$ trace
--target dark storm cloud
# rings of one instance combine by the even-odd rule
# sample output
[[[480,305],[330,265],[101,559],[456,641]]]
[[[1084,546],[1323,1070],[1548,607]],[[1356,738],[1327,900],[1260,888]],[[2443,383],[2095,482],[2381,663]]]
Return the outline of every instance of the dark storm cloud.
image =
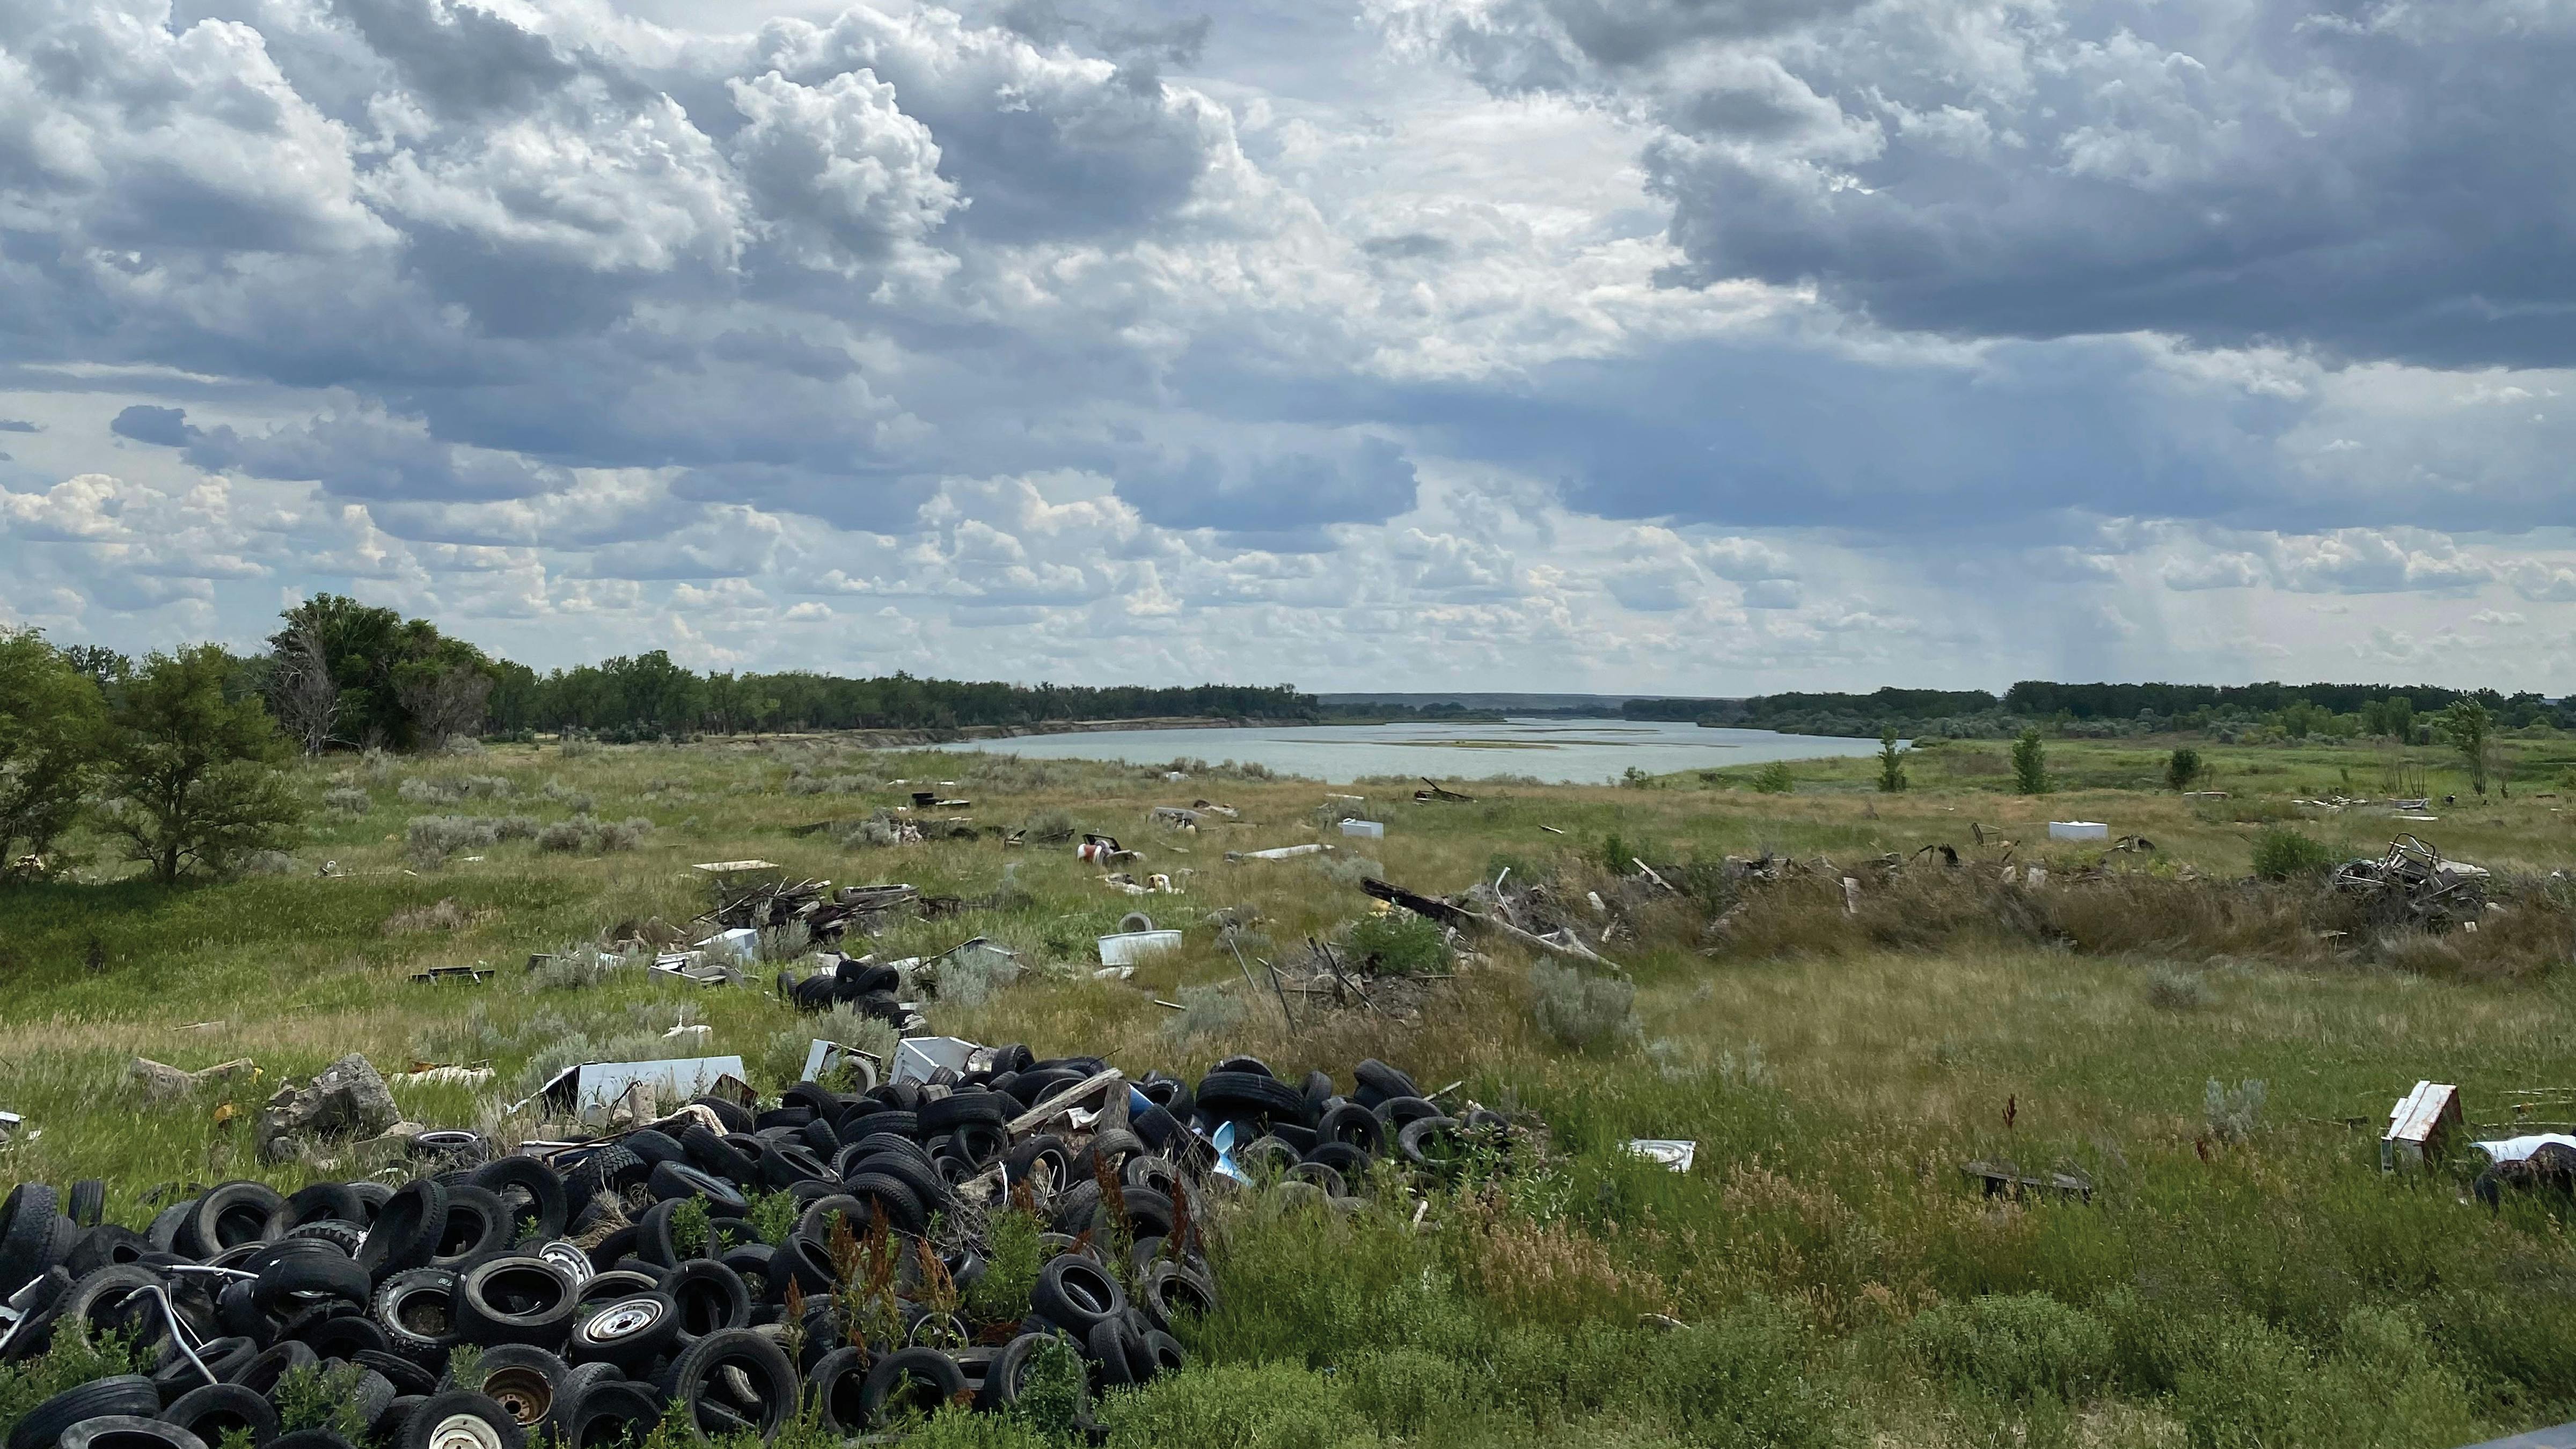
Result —
[[[165,447],[184,447],[189,441],[193,430],[187,425],[184,409],[149,405],[133,405],[122,410],[110,423],[110,430],[117,435],[138,441]]]
[[[1688,263],[1672,280],[1814,285],[1829,301],[1888,326],[1966,336],[2040,338],[2149,329],[2216,346],[2274,342],[2436,365],[2562,365],[2576,360],[2576,218],[2559,202],[2576,184],[2576,13],[2489,0],[2434,7],[2299,0],[2206,0],[1988,12],[1917,0],[1846,13],[1757,5],[1598,5],[1585,0],[1533,0],[1474,12],[1451,26],[1446,46],[1492,87],[1595,91],[1645,102],[1670,130],[1644,154]]]

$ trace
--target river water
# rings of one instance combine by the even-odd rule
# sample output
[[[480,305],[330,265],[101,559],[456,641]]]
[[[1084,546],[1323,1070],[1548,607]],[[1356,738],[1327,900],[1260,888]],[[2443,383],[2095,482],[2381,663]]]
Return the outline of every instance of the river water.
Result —
[[[1697,726],[1688,723],[1540,718],[1492,723],[1113,730],[963,742],[939,748],[992,751],[1042,759],[1085,759],[1154,765],[1184,758],[1260,764],[1280,773],[1330,782],[1346,782],[1367,776],[1430,777],[1449,781],[1518,775],[1552,783],[1613,783],[1631,766],[1652,774],[1771,761],[1871,755],[1879,748],[1876,741]]]

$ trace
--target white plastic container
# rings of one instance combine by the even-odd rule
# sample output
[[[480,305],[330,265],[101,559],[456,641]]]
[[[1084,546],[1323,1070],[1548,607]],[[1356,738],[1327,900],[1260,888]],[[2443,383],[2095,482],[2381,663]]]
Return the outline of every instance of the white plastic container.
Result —
[[[1131,966],[1153,956],[1179,948],[1182,943],[1182,932],[1175,930],[1147,930],[1109,935],[1098,938],[1099,957],[1105,966]]]
[[[2049,839],[2069,841],[2108,841],[2108,827],[2106,823],[2079,821],[2049,822]]]
[[[1339,822],[1340,833],[1348,837],[1383,838],[1386,829],[1381,822],[1353,819],[1346,819]]]

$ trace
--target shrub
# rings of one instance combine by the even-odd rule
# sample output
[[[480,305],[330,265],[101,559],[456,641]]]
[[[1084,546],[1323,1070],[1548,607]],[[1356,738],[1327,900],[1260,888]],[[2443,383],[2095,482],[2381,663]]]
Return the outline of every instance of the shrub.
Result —
[[[2286,880],[2306,876],[2320,876],[2337,864],[2340,858],[2332,847],[2290,827],[2278,825],[2260,831],[2252,844],[2253,873],[2265,880]]]
[[[1141,1388],[1106,1399],[1099,1408],[1112,1449],[1324,1449],[1349,1442],[1371,1443],[1375,1436],[1353,1418],[1335,1381],[1289,1365],[1242,1366],[1226,1364],[1159,1378]]]
[[[329,790],[324,797],[324,803],[327,808],[354,816],[363,816],[372,810],[372,798],[366,790],[350,787],[342,787]]]
[[[1047,1225],[1030,1212],[1010,1208],[991,1214],[987,1221],[986,1272],[968,1289],[964,1303],[972,1316],[989,1322],[1024,1318],[1032,1305],[1030,1297],[1045,1257],[1041,1236]]]
[[[2172,967],[2160,966],[2150,972],[2145,990],[2146,1000],[2152,1005],[2161,1009],[2177,1011],[2194,1010],[2208,1005],[2214,1000],[2214,994],[2204,978],[2198,974]]]
[[[525,840],[534,839],[540,831],[540,825],[534,818],[523,815],[510,815],[493,820],[493,827],[496,838],[501,841]]]
[[[1796,789],[1794,777],[1786,761],[1771,761],[1756,771],[1752,779],[1752,788],[1757,792],[1769,794],[1790,794]]]
[[[2016,791],[2021,794],[2034,795],[2048,793],[2052,788],[2046,772],[2044,743],[2037,727],[2033,726],[2024,730],[2013,746],[2012,761]]]
[[[1316,863],[1316,868],[1323,876],[1337,884],[1356,888],[1362,880],[1381,880],[1385,879],[1383,866],[1378,860],[1354,854],[1331,853],[1311,857]]]
[[[1611,1050],[1636,1038],[1641,1033],[1634,1009],[1635,987],[1629,982],[1606,976],[1597,976],[1547,960],[1533,962],[1529,974],[1531,1016],[1539,1027],[1561,1046],[1588,1053]]]
[[[1242,996],[1221,984],[1180,988],[1176,994],[1184,1009],[1165,1018],[1160,1028],[1167,1039],[1184,1042],[1199,1038],[1229,1035],[1245,1024],[1252,1015],[1249,1005]]]
[[[554,822],[543,827],[535,837],[539,850],[549,852],[577,852],[583,849],[588,837],[588,831],[581,820]]]
[[[295,859],[285,852],[274,850],[255,850],[242,857],[235,865],[236,873],[243,876],[277,876],[289,874],[295,870]]]
[[[2216,1078],[2206,1081],[2204,1097],[2205,1118],[2212,1133],[2224,1142],[2240,1142],[2251,1136],[2259,1124],[2259,1117],[2267,1096],[2266,1083],[2259,1079],[2244,1080],[2230,1090]]]
[[[358,1409],[357,1387],[364,1370],[356,1365],[337,1361],[330,1365],[310,1363],[290,1369],[280,1378],[269,1396],[276,1409],[280,1431],[288,1433],[310,1430],[327,1430],[354,1444],[366,1435],[369,1425]]]
[[[1824,1379],[1807,1365],[1801,1327],[1790,1311],[1757,1298],[1730,1308],[1712,1321],[1655,1337],[1644,1351],[1645,1389],[1680,1431],[1680,1442],[1738,1449],[1823,1449],[1854,1441],[1842,1407]]]
[[[491,846],[500,838],[497,823],[485,818],[452,815],[414,816],[406,824],[406,851],[417,864],[434,867],[456,850]]]
[[[1980,1297],[1963,1303],[1944,1303],[1916,1317],[1907,1327],[1906,1342],[1933,1375],[2009,1399],[2028,1400],[2041,1395],[2077,1399],[2110,1379],[2115,1348],[2110,1330],[2095,1316],[2040,1292]]]
[[[2197,751],[2189,746],[2172,751],[2167,763],[2166,782],[2170,788],[2178,792],[2188,792],[2204,773],[2205,767]]]
[[[1349,950],[1379,974],[1406,976],[1430,974],[1444,969],[1452,958],[1444,929],[1433,921],[1407,911],[1387,910],[1364,916],[1350,926],[1344,936]]]

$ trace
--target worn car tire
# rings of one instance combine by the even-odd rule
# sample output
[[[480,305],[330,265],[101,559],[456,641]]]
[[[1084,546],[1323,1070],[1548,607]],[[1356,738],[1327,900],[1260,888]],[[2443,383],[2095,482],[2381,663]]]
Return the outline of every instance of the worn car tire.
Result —
[[[566,1354],[576,1363],[607,1363],[631,1373],[671,1350],[679,1334],[680,1309],[670,1296],[657,1290],[622,1295],[589,1311],[573,1326]]]
[[[379,1284],[395,1274],[428,1266],[441,1242],[447,1222],[448,1194],[445,1186],[430,1178],[420,1178],[401,1186],[379,1207],[357,1259]]]
[[[415,1268],[391,1275],[378,1285],[369,1308],[372,1317],[387,1333],[391,1352],[431,1369],[444,1363],[449,1346],[456,1342],[456,1275],[441,1268]]]
[[[199,1197],[182,1222],[177,1239],[178,1250],[203,1260],[229,1248],[271,1239],[270,1223],[285,1205],[285,1197],[262,1182],[234,1181],[218,1185]]]
[[[503,1256],[484,1261],[459,1276],[454,1293],[453,1330],[459,1341],[480,1346],[523,1344],[547,1347],[563,1344],[571,1328],[578,1299],[577,1288],[554,1263],[534,1256]]]
[[[798,1412],[800,1383],[794,1365],[776,1340],[754,1330],[733,1329],[704,1336],[677,1357],[670,1372],[671,1401],[681,1422],[703,1437],[749,1431],[768,1441]]]
[[[82,1421],[66,1430],[57,1442],[59,1449],[206,1449],[206,1440],[162,1419],[133,1415],[103,1415]]]
[[[1033,1311],[1082,1335],[1100,1320],[1117,1317],[1126,1307],[1126,1293],[1100,1263],[1078,1254],[1060,1254],[1043,1264],[1030,1296]]]
[[[129,1374],[104,1378],[81,1384],[49,1397],[26,1412],[9,1433],[6,1449],[53,1449],[64,1431],[85,1420],[105,1415],[153,1416],[161,1408],[157,1391],[149,1377]]]
[[[865,1428],[880,1427],[896,1414],[917,1413],[925,1417],[953,1404],[969,1393],[966,1375],[953,1357],[938,1349],[915,1347],[901,1349],[878,1358],[867,1370],[861,1386],[859,1405]]]
[[[161,1411],[161,1418],[194,1434],[209,1444],[219,1444],[228,1433],[247,1432],[254,1446],[264,1449],[280,1432],[276,1410],[267,1398],[239,1384],[222,1383],[189,1390]]]
[[[471,1173],[469,1183],[499,1196],[506,1209],[505,1219],[511,1226],[510,1242],[558,1237],[565,1231],[569,1216],[568,1197],[563,1179],[542,1161],[524,1155],[512,1154],[496,1158]]]

